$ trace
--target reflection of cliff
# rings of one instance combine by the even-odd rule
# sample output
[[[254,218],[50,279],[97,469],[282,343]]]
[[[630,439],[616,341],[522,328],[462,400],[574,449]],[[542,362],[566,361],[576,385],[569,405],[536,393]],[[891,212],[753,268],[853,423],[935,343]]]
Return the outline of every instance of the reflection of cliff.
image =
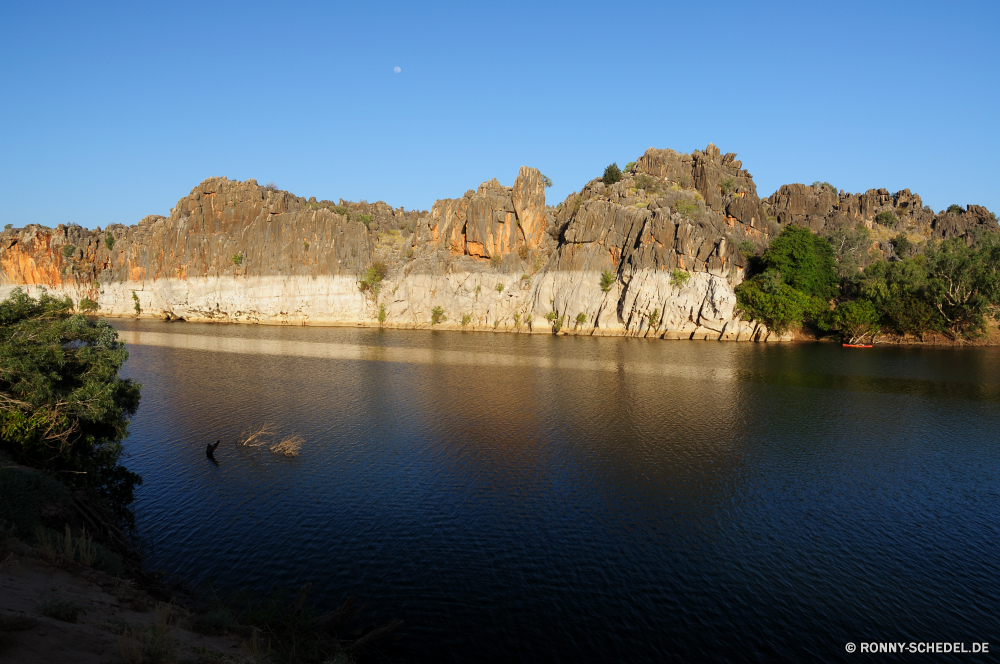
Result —
[[[493,179],[459,198],[438,200],[430,212],[408,211],[390,205],[309,200],[246,180],[208,179],[179,201],[169,217],[147,216],[135,226],[114,225],[92,231],[75,226],[11,228],[0,234],[0,285],[6,291],[15,285],[40,286],[98,302],[105,316],[141,315],[192,320],[275,323],[377,325],[380,309],[388,327],[429,327],[434,307],[444,310],[441,327],[530,332],[734,340],[769,338],[766,330],[735,319],[733,287],[742,280],[749,250],[760,250],[783,223],[798,223],[817,230],[871,221],[880,212],[892,210],[911,231],[935,237],[967,236],[996,226],[986,209],[971,205],[964,214],[932,214],[907,189],[894,195],[879,189],[858,195],[839,193],[826,185],[786,185],[768,199],[759,199],[753,179],[733,153],[724,155],[712,144],[689,155],[651,148],[612,186],[595,179],[555,207],[545,205],[545,178],[534,168],[522,167],[510,188]],[[381,261],[389,270],[380,290],[361,291],[357,284],[367,268]],[[689,273],[688,280],[675,278],[677,269]]]

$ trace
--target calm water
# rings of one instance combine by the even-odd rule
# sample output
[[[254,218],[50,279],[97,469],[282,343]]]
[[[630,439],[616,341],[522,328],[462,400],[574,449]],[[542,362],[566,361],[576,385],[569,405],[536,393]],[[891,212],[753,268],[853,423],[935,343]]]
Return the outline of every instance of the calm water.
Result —
[[[141,532],[155,542],[152,564],[196,582],[211,579],[221,588],[297,587],[310,580],[324,609],[355,593],[370,603],[372,620],[403,619],[405,638],[392,653],[397,662],[842,661],[888,657],[845,653],[848,641],[988,641],[1000,653],[1000,351],[989,349],[878,348],[862,352],[828,345],[772,345],[320,328],[283,328],[119,321],[132,353],[125,372],[144,384],[142,404],[132,426],[129,466],[146,477],[137,502]],[[266,421],[307,441],[298,459],[248,455],[231,443],[245,426]],[[203,454],[207,442],[223,439],[215,466]]]

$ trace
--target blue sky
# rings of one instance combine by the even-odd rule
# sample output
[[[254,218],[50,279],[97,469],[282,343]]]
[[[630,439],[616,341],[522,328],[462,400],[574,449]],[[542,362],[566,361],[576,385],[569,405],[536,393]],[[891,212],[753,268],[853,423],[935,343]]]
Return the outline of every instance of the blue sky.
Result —
[[[850,191],[911,188],[935,209],[976,202],[1000,212],[1000,38],[1000,2],[976,3],[458,3],[62,3],[5,3],[0,10],[0,197],[0,223],[83,224],[135,223],[146,214],[164,214],[202,180],[215,175],[274,183],[299,195],[374,201],[428,210],[436,198],[455,197],[493,176],[510,186],[521,164],[538,167],[555,182],[547,200],[557,203],[616,160],[622,166],[652,146],[688,152],[713,142],[725,152],[737,152],[765,197],[783,183],[823,180]]]

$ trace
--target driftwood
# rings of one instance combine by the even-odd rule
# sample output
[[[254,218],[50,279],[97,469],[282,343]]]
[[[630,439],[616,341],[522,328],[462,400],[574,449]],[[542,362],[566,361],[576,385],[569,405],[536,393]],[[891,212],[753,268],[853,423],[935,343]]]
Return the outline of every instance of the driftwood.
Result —
[[[393,621],[371,631],[344,647],[346,652],[352,653],[362,649],[374,646],[384,641],[390,637],[392,633],[402,625],[404,621]]]

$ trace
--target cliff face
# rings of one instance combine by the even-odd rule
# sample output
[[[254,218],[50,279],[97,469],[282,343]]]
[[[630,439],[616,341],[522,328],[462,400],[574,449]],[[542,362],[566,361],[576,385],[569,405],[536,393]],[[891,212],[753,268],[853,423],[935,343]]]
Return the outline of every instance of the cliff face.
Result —
[[[0,296],[17,286],[46,289],[97,302],[103,315],[135,315],[236,322],[375,325],[394,327],[431,327],[433,309],[442,308],[437,327],[535,332],[711,339],[775,339],[764,328],[737,320],[733,289],[743,278],[748,252],[761,250],[783,224],[798,223],[814,230],[873,221],[878,212],[893,210],[911,231],[935,237],[971,236],[997,225],[986,210],[972,205],[965,214],[932,214],[907,189],[894,195],[880,189],[857,195],[840,193],[827,186],[785,185],[768,199],[759,199],[752,177],[732,153],[724,155],[711,143],[706,150],[685,154],[651,148],[610,187],[597,178],[555,207],[546,206],[544,177],[535,169],[522,166],[511,188],[494,179],[459,198],[437,200],[429,213],[375,204],[308,200],[249,181],[206,180],[178,202],[169,217],[147,216],[135,226],[114,225],[92,231],[75,226],[11,228],[0,234]],[[366,268],[384,263],[386,276],[379,288],[359,289]]]

